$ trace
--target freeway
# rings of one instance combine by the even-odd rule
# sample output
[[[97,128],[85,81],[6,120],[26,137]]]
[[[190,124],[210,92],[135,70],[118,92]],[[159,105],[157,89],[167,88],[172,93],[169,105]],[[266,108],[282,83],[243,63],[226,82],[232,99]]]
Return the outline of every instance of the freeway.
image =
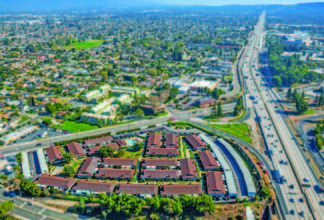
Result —
[[[282,127],[278,128],[277,118],[274,118],[274,108],[273,103],[270,97],[270,93],[271,89],[265,86],[265,83],[259,73],[258,62],[259,49],[262,48],[261,42],[264,33],[263,28],[265,18],[265,14],[262,14],[256,27],[248,49],[247,50],[247,54],[243,68],[243,72],[249,95],[247,102],[250,103],[246,105],[254,106],[258,121],[268,150],[268,154],[276,171],[280,176],[284,176],[285,182],[279,185],[279,186],[284,198],[280,197],[280,204],[285,203],[289,213],[283,213],[287,219],[294,219],[303,217],[309,219],[313,217],[308,205],[305,201],[305,197],[299,183],[299,179],[295,174],[295,169],[293,169],[294,164],[290,164],[289,155],[286,154],[286,143],[282,143],[282,132],[286,132]]]
[[[280,170],[280,176],[284,176],[285,181],[281,186],[281,190],[285,195],[284,200],[289,210],[289,216],[285,216],[288,218],[324,219],[324,210],[321,204],[324,198],[322,194],[318,194],[315,190],[318,181],[316,177],[307,162],[295,138],[292,134],[277,106],[278,99],[267,83],[260,74],[258,61],[258,57],[260,44],[260,38],[263,34],[263,30],[264,14],[260,18],[259,22],[255,30],[255,35],[252,39],[251,45],[249,49],[251,56],[246,59],[246,65],[244,68],[244,75],[248,77],[247,84],[251,96],[253,96],[253,104],[255,108],[263,135],[267,146],[270,153],[270,157],[276,170]]]

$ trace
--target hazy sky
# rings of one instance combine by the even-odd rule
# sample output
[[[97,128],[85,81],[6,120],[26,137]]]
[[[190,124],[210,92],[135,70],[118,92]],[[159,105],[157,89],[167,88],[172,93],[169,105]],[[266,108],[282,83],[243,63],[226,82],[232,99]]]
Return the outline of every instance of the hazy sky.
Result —
[[[310,2],[324,2],[324,0],[273,0],[147,0],[145,1],[153,2],[170,4],[183,5],[212,5],[216,6],[220,5],[239,4],[251,5],[258,4],[292,4]]]

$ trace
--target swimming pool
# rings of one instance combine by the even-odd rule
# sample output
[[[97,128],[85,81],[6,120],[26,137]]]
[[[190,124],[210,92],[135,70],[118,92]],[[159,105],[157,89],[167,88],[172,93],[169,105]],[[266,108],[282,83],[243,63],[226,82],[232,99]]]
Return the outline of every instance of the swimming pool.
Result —
[[[129,144],[127,145],[133,146],[135,144],[135,140],[133,139],[128,139],[125,141]]]

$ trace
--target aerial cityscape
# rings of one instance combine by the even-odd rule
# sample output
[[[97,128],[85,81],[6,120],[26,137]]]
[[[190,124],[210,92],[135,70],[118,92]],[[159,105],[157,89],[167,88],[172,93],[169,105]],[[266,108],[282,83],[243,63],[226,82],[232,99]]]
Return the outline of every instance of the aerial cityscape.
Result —
[[[183,1],[130,0],[110,1],[15,0],[0,2],[0,220],[30,219],[34,220],[53,219],[134,219],[138,220],[215,219],[223,220],[300,219],[324,220],[324,16],[324,2],[301,3],[293,1],[230,1],[225,5],[220,1],[195,0]]]

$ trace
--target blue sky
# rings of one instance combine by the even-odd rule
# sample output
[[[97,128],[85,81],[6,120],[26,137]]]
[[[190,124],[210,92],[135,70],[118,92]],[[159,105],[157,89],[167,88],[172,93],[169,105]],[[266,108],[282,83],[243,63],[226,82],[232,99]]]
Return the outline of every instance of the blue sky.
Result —
[[[315,2],[324,2],[324,1],[318,0],[319,1],[313,0],[263,0],[215,0],[147,0],[145,1],[153,2],[169,4],[180,5],[211,5],[216,6],[223,5],[238,4],[245,5],[266,4],[294,4],[298,3]]]

